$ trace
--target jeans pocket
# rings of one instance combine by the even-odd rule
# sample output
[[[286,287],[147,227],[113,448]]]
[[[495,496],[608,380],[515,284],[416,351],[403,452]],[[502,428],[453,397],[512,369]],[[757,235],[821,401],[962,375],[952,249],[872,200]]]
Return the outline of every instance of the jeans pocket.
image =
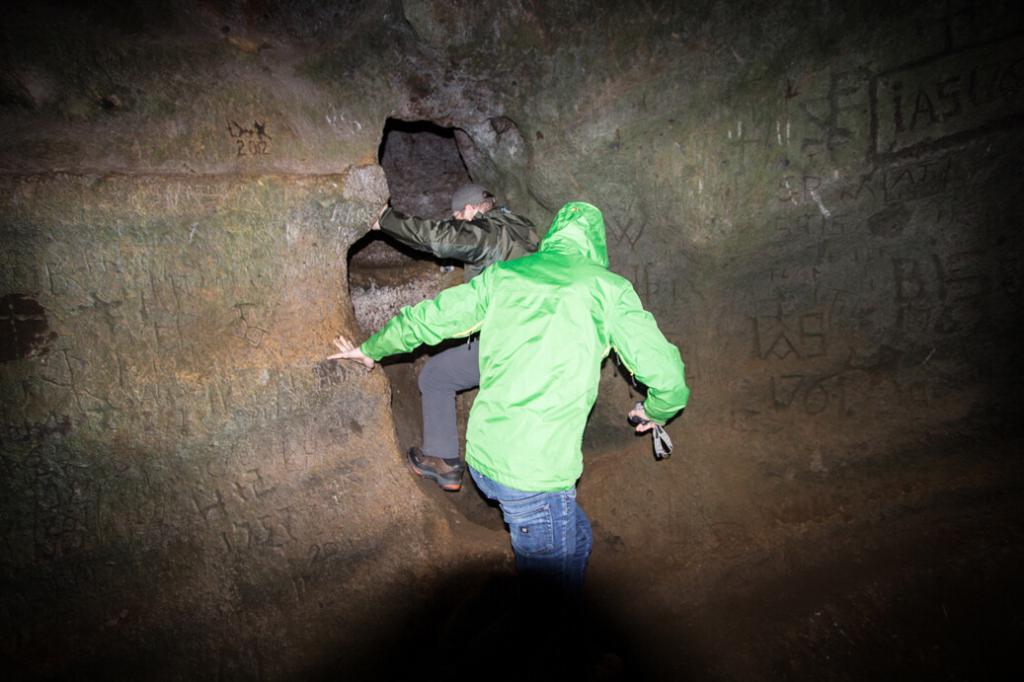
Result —
[[[539,556],[551,554],[554,549],[554,534],[550,502],[542,495],[524,500],[507,501],[501,500],[505,519],[508,524],[513,548],[517,554],[524,556]]]

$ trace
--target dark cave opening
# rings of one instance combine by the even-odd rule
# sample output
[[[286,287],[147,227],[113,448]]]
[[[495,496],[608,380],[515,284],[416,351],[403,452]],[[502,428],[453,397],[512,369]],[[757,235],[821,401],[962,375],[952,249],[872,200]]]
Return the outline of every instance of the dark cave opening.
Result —
[[[385,172],[390,197],[389,206],[403,213],[437,220],[450,217],[450,198],[453,191],[461,185],[472,181],[458,148],[454,128],[444,128],[428,121],[405,121],[389,118],[385,123],[378,151],[378,161]],[[458,277],[448,276],[454,264],[442,263],[430,255],[403,245],[380,232],[372,231],[350,247],[348,261],[349,284],[357,319],[365,332],[377,331],[400,307],[431,297],[445,287],[448,280],[459,282]]]
[[[427,253],[417,251],[378,231],[371,231],[350,247],[348,258],[349,291],[357,321],[366,336],[376,331],[403,307],[434,297],[443,289],[463,283],[463,271],[460,263],[440,260]],[[445,128],[429,121],[406,121],[390,118],[386,121],[378,151],[378,160],[385,172],[390,196],[389,205],[402,213],[439,220],[450,217],[450,196],[460,186],[472,181],[456,141],[455,128]],[[423,347],[412,353],[384,360],[382,367],[391,385],[392,407],[397,439],[402,453],[420,444],[422,427],[421,405],[417,377],[424,364],[431,355],[456,343],[450,341],[434,347]],[[500,516],[470,484],[457,493],[444,493],[431,482],[423,481],[422,488],[456,516],[489,528],[502,528]],[[465,426],[475,389],[459,395],[456,400],[460,440],[464,444]]]

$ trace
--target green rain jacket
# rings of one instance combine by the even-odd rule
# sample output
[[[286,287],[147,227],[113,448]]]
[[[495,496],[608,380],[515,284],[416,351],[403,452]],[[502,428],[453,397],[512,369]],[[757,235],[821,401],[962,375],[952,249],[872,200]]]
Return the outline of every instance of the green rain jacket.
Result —
[[[465,263],[464,277],[467,282],[493,263],[519,257],[537,250],[537,236],[532,223],[500,206],[467,222],[454,218],[440,221],[408,216],[389,208],[379,219],[380,229],[412,248],[434,254],[437,258],[458,260]]]
[[[613,347],[624,365],[649,389],[644,407],[649,418],[661,424],[685,406],[689,396],[679,352],[661,333],[652,315],[644,310],[631,282],[609,271],[603,219],[598,208],[576,201],[561,208],[537,253],[493,265],[468,283],[446,290],[435,298],[404,309],[361,346],[362,353],[375,360],[454,337],[463,337],[480,330],[480,389],[471,411],[467,433],[466,460],[473,468],[504,485],[527,491],[554,491],[572,488],[582,472],[582,437],[586,421],[597,396],[601,361]]]

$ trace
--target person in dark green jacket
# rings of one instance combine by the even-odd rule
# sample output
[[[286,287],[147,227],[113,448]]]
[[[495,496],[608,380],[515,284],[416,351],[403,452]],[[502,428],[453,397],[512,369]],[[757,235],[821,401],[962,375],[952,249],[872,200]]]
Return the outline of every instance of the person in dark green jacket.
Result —
[[[408,246],[443,259],[459,260],[465,263],[464,275],[467,282],[494,262],[504,261],[536,251],[538,239],[533,224],[527,219],[496,205],[496,198],[479,185],[470,183],[454,191],[451,204],[453,217],[444,221],[406,216],[390,208],[384,211],[373,226]],[[470,340],[465,344],[447,349],[431,357],[422,368],[418,380],[421,396],[423,435],[421,447],[412,447],[407,455],[411,466],[419,475],[432,479],[443,489],[453,492],[460,490],[464,467],[460,460],[455,401],[457,392],[477,387],[480,381],[478,344]]]
[[[406,215],[387,207],[371,228],[380,230],[411,248],[431,254],[438,258],[456,260],[465,264],[464,277],[467,282],[493,263],[513,259],[537,250],[538,239],[535,227],[530,220],[498,205],[496,198],[481,185],[470,184],[459,187],[453,194],[451,202],[452,218],[444,220],[434,220]]]
[[[342,336],[334,341],[340,352],[329,358],[358,360],[371,369],[380,358],[480,331],[480,391],[470,412],[465,459],[479,488],[502,507],[520,573],[553,577],[568,593],[579,593],[592,541],[589,522],[575,500],[575,486],[583,468],[581,444],[587,417],[597,397],[601,362],[613,348],[624,366],[649,389],[642,409],[631,413],[650,422],[636,427],[639,432],[664,423],[687,405],[689,394],[679,350],[665,339],[628,280],[609,271],[602,212],[588,203],[572,202],[560,209],[537,253],[494,265],[468,283],[442,292],[437,298],[404,309],[358,348]]]

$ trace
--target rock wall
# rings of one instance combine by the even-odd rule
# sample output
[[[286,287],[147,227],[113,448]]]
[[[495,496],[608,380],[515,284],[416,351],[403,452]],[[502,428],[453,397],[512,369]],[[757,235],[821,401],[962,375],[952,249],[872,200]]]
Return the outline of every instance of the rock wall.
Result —
[[[306,679],[372,665],[383,635],[401,628],[455,557],[447,524],[398,465],[387,378],[380,373],[323,361],[336,334],[360,335],[348,296],[347,254],[388,196],[385,175],[375,161],[381,121],[362,134],[355,113],[310,88],[298,76],[269,73],[259,47],[233,37],[230,17],[209,17],[210,8],[181,6],[178,14],[131,26],[112,9],[21,8],[6,31],[5,129],[10,135],[3,154],[0,202],[3,362],[0,372],[2,425],[3,669],[16,678]],[[28,34],[47,15],[54,10],[54,32],[38,41]],[[139,5],[122,9],[142,21],[147,10]]]

